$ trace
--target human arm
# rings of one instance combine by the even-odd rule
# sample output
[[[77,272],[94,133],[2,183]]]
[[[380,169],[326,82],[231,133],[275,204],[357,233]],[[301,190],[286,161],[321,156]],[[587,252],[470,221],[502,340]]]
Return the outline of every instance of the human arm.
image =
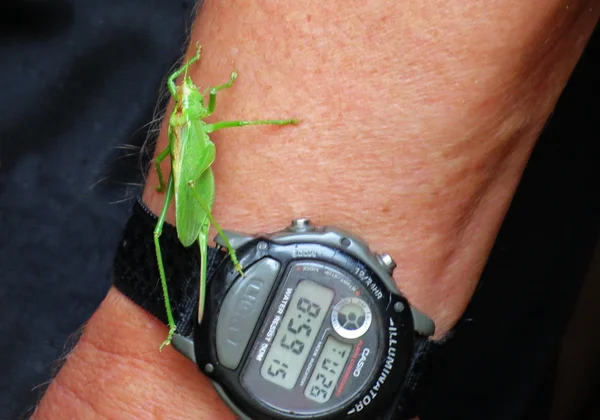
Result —
[[[294,216],[307,215],[320,224],[333,224],[355,230],[375,248],[389,251],[401,268],[396,280],[411,302],[435,319],[441,336],[460,316],[470,298],[528,155],[568,76],[598,15],[591,2],[580,2],[568,9],[561,2],[503,3],[476,5],[448,2],[417,4],[401,1],[377,6],[329,4],[269,4],[229,6],[207,2],[191,39],[201,41],[206,55],[191,74],[201,87],[222,83],[234,66],[241,74],[235,89],[218,97],[217,119],[298,116],[304,121],[300,126],[280,129],[252,128],[214,133],[218,149],[216,165],[217,198],[213,212],[224,227],[247,231],[279,230]],[[139,419],[158,412],[172,418],[210,412],[205,418],[225,418],[225,410],[206,381],[187,360],[171,351],[160,354],[155,350],[166,334],[163,327],[115,291],[111,291],[36,413],[42,417],[79,409],[83,418],[96,410],[111,418],[117,409]],[[154,193],[155,177],[151,176],[144,199],[158,212],[163,197]]]

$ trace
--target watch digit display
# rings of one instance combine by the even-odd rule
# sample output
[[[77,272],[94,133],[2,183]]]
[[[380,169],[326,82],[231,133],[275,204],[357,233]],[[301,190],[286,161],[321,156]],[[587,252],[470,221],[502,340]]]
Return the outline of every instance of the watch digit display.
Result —
[[[334,296],[334,291],[310,280],[302,280],[298,285],[291,299],[286,313],[266,357],[261,369],[261,376],[268,381],[289,390],[293,389],[316,339]]]
[[[349,357],[353,346],[349,344],[343,343],[330,336],[327,340],[318,360],[314,372],[305,389],[305,396],[309,399],[319,403],[327,402],[331,397],[346,363]]]

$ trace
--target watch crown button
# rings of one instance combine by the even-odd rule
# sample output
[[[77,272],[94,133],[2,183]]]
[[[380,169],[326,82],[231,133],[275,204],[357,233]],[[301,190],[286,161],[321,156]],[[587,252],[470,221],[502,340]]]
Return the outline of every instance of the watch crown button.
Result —
[[[396,267],[397,266],[396,264],[390,255],[386,253],[380,253],[382,254],[378,254],[378,259],[381,265],[388,270],[391,274]]]
[[[299,232],[303,232],[312,230],[314,228],[313,227],[308,218],[299,218],[292,221],[289,229],[293,231]]]

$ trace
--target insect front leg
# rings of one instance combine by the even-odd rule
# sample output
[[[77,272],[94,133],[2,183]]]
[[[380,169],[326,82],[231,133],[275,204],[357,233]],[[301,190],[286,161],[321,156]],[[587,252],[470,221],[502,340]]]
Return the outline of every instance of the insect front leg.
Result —
[[[166,157],[170,155],[171,151],[170,145],[161,151],[155,159],[154,163],[156,172],[158,177],[159,184],[156,189],[158,192],[162,192],[164,189],[164,183],[163,174],[160,166],[162,162]]]
[[[176,326],[172,312],[169,296],[167,282],[159,239],[161,235],[170,203],[173,197],[174,189],[174,179],[172,173],[169,178],[164,204],[161,213],[154,231],[154,239],[155,249],[159,271],[165,306],[169,328],[169,332],[167,337],[160,347],[160,351],[165,346],[170,344],[173,336],[176,330]]]
[[[189,181],[188,184],[191,189],[194,196],[203,209],[211,223],[215,228],[224,241],[230,258],[237,272],[243,276],[244,274],[242,265],[240,264],[234,249],[220,226],[216,221],[213,216],[209,207],[199,194],[198,194],[194,188],[195,184],[195,181]],[[205,271],[204,267],[202,270]]]
[[[233,71],[231,74],[230,81],[227,83],[214,87],[210,89],[209,102],[207,110],[208,112],[207,116],[211,115],[214,111],[216,106],[216,95],[218,91],[228,88],[232,87],[232,86],[235,81],[237,77],[237,72]]]
[[[179,76],[188,70],[189,66],[199,60],[201,55],[201,46],[197,42],[197,50],[195,55],[191,58],[180,68],[169,76],[167,83],[170,92],[175,101],[178,102],[178,98],[176,86],[175,81]]]

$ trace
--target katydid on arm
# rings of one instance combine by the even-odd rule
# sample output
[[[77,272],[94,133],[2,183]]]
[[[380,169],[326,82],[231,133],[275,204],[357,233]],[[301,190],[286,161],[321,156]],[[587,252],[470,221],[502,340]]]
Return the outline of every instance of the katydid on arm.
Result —
[[[225,242],[230,257],[238,272],[243,275],[243,271],[234,251],[222,230],[211,214],[215,190],[214,178],[211,166],[215,158],[216,149],[208,134],[220,129],[250,125],[280,125],[297,124],[297,119],[242,121],[225,121],[209,124],[204,121],[215,109],[217,92],[232,86],[237,76],[237,72],[232,72],[229,82],[209,89],[208,106],[204,104],[205,93],[200,93],[187,73],[189,67],[200,59],[200,45],[195,55],[169,77],[167,83],[169,91],[174,101],[174,107],[169,119],[168,137],[169,145],[156,156],[155,165],[159,181],[158,192],[165,190],[165,182],[159,165],[165,158],[170,157],[171,163],[171,171],[167,181],[164,204],[154,232],[155,248],[169,329],[168,336],[161,346],[169,345],[176,330],[176,326],[171,307],[159,239],[163,228],[170,203],[175,198],[176,228],[179,241],[187,248],[197,241],[199,245],[201,269],[199,293],[198,322],[202,319],[205,301],[207,252],[209,228],[212,224]],[[182,84],[176,85],[175,80],[183,74]]]

